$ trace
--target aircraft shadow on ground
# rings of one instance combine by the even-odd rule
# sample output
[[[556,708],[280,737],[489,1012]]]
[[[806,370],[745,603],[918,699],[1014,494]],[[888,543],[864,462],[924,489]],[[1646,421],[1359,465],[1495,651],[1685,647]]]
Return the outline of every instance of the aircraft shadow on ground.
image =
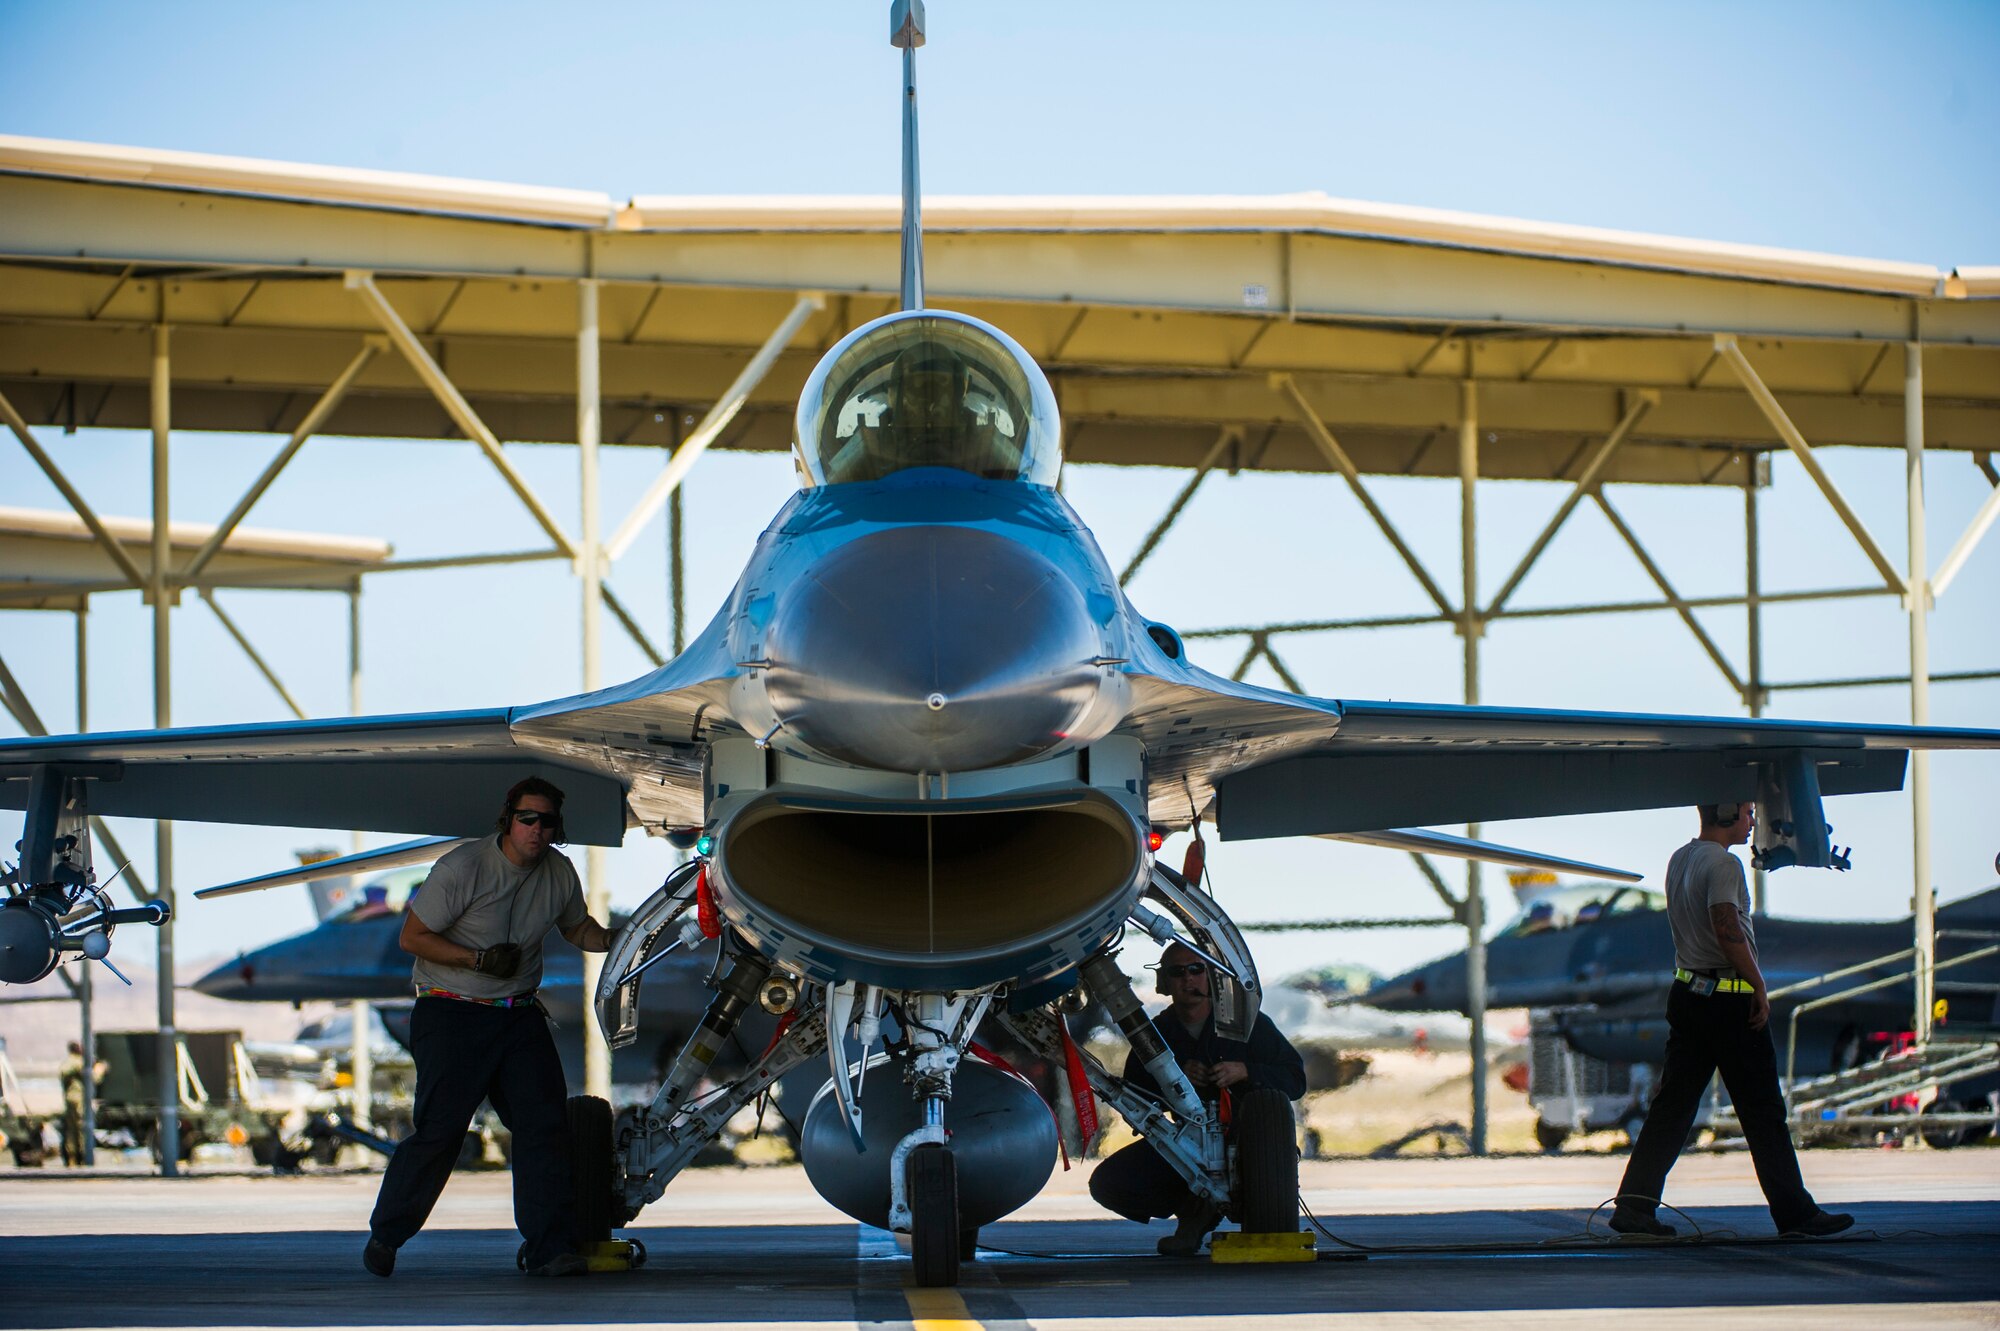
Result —
[[[0,1238],[0,1281],[7,1325],[18,1327],[434,1325],[908,1320],[907,1264],[880,1233],[843,1225],[637,1228],[650,1256],[641,1270],[580,1280],[530,1281],[512,1269],[518,1235],[504,1229],[427,1231],[404,1250],[395,1278],[380,1281],[359,1269],[360,1235],[347,1231]],[[1154,1257],[1150,1246],[1166,1227],[1099,1221],[1002,1223],[982,1232],[982,1242],[1027,1256],[990,1253],[965,1266],[959,1291],[974,1318],[1004,1320],[1084,1316],[1175,1317],[1361,1312],[1806,1305],[1990,1300],[2000,1251],[2000,1202],[1887,1202],[1857,1205],[1858,1231],[1881,1236],[1771,1247],[1566,1249],[1484,1256],[1434,1252],[1292,1266],[1221,1266]],[[1579,1231],[1585,1211],[1340,1216],[1331,1223],[1343,1237],[1366,1244],[1537,1243]],[[1769,1220],[1759,1207],[1703,1207],[1694,1214],[1704,1228],[1768,1236]]]

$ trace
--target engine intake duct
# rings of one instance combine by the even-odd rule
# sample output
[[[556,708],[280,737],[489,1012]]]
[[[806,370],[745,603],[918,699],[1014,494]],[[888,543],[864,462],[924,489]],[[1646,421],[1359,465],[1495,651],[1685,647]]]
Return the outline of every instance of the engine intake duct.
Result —
[[[1081,787],[1010,799],[879,803],[774,792],[753,799],[723,823],[714,866],[731,921],[766,952],[820,979],[858,979],[894,987],[918,987],[948,971],[955,989],[1015,977],[1038,978],[1077,964],[1116,932],[1138,891],[1146,868],[1142,830],[1134,817],[1105,794]]]

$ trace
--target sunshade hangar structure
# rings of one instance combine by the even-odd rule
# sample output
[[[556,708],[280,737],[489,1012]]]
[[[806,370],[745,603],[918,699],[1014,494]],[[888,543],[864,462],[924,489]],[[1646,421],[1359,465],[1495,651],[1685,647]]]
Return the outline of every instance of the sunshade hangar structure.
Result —
[[[1293,683],[1273,641],[1285,633],[1404,623],[1448,623],[1462,638],[1467,702],[1478,700],[1480,639],[1489,623],[1529,614],[1658,610],[1679,614],[1754,716],[1773,685],[1760,673],[1757,606],[1774,600],[1899,595],[1910,602],[1912,720],[1927,721],[1926,618],[2000,510],[1995,498],[1934,562],[1922,517],[1922,458],[1939,453],[1962,483],[1988,484],[2000,414],[2000,270],[1877,262],[1299,196],[1216,199],[930,199],[926,282],[933,300],[1005,328],[1046,371],[1063,413],[1069,461],[1190,467],[1191,480],[1124,573],[1144,560],[1202,480],[1220,469],[1324,473],[1353,489],[1422,594],[1410,616],[1219,627]],[[236,527],[289,459],[315,434],[475,440],[549,537],[546,549],[468,553],[466,561],[573,560],[584,585],[584,688],[598,686],[598,606],[645,636],[603,580],[707,447],[783,450],[807,369],[845,333],[896,306],[896,204],[892,199],[636,199],[619,206],[605,195],[0,137],[0,412],[52,476],[60,472],[37,432],[98,425],[153,429],[156,527],[165,529],[169,432],[209,428],[286,436],[219,530]],[[1607,498],[1605,485],[1631,482],[1740,488],[1752,547],[1743,596],[1693,601],[1679,594]],[[1756,586],[1755,505],[1768,454],[1781,448],[1800,458],[1879,576],[1873,584],[1764,597]],[[1519,608],[1511,596],[1567,517],[1586,502],[1602,509],[1661,588],[1658,601],[1602,607]],[[1493,597],[1480,599],[1472,552],[1480,479],[1541,479],[1566,487],[1566,500]],[[1374,475],[1454,476],[1462,483],[1466,554],[1455,578],[1432,573],[1369,493]],[[1817,463],[1825,446],[1897,448],[1911,457],[1909,548],[1891,555]],[[558,518],[507,461],[500,440],[577,443],[586,497],[576,526]],[[623,445],[673,449],[657,483],[612,525],[600,520],[595,480],[598,450]],[[146,587],[164,648],[173,590],[203,572],[165,558],[140,571],[107,563],[100,591]],[[1693,611],[1719,602],[1749,606],[1749,639],[1740,654],[1715,641]],[[1916,881],[1927,881],[1924,764],[1915,758]],[[1452,904],[1477,935],[1477,892]]]

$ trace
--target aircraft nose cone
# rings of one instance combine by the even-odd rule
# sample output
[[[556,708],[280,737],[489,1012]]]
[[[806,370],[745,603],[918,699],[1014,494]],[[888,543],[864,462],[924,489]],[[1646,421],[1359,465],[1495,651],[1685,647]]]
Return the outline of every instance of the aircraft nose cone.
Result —
[[[785,725],[798,739],[836,760],[899,771],[966,771],[1023,761],[1058,746],[1092,702],[1100,683],[1102,640],[1077,587],[1051,562],[1014,540],[967,527],[896,527],[835,548],[778,600],[768,637],[768,695]]]
[[[228,999],[246,999],[252,997],[258,966],[250,957],[240,955],[235,959],[219,965],[195,981],[191,988],[207,996]]]

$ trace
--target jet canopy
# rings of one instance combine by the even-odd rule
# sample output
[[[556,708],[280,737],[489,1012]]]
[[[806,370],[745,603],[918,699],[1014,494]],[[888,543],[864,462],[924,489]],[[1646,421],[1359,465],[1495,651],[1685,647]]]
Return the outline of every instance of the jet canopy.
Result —
[[[1061,466],[1060,416],[1049,382],[1027,352],[1000,330],[974,318],[941,310],[899,312],[868,323],[841,340],[816,366],[800,398],[793,445],[808,485],[875,481],[911,467],[950,467],[992,480],[1017,480],[1053,487]]]

